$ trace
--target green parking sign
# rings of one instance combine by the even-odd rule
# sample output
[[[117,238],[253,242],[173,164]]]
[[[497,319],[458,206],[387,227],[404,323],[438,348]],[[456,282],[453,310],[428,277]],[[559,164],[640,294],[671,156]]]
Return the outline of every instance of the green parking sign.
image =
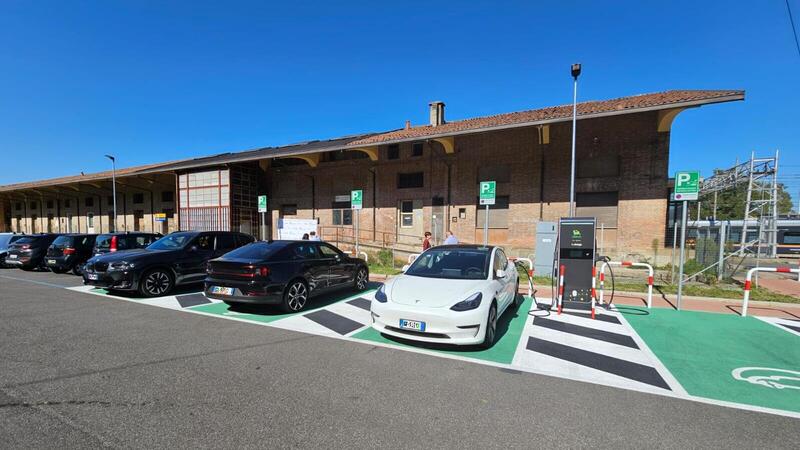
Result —
[[[363,208],[363,190],[351,190],[351,208],[354,209],[359,209],[359,210]]]
[[[675,174],[674,200],[679,201],[694,200],[698,200],[699,184],[700,176],[698,171],[680,171]]]
[[[258,196],[258,211],[259,213],[263,213],[267,212],[267,196],[265,195],[262,195]]]
[[[479,195],[480,205],[495,205],[496,189],[496,181],[482,181],[479,185]]]

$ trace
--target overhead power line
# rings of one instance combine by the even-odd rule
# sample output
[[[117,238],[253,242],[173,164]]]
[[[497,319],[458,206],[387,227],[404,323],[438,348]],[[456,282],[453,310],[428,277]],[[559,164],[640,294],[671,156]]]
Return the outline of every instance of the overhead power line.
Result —
[[[786,5],[787,7],[787,11],[789,18],[796,46],[798,52],[798,56],[800,56],[800,42],[798,39],[798,37],[790,6],[789,0],[785,0]]]

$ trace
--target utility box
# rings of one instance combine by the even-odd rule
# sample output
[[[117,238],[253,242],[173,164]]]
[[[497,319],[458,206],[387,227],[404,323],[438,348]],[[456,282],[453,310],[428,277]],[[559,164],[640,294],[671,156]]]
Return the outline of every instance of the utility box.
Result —
[[[534,268],[535,274],[547,276],[555,276],[554,269],[554,259],[556,255],[557,229],[557,222],[538,222],[536,229],[536,238]]]
[[[593,272],[596,259],[595,255],[596,249],[596,219],[592,217],[572,217],[561,219],[559,223],[558,266],[564,277],[564,287],[562,303],[564,309],[591,309],[591,295]]]

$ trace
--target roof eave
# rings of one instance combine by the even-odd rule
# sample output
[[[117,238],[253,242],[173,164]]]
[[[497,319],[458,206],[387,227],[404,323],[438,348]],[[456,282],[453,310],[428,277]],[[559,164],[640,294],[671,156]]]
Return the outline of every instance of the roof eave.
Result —
[[[508,124],[464,130],[439,133],[374,142],[353,144],[347,148],[355,148],[369,146],[390,144],[433,139],[460,135],[480,133],[549,124],[572,121],[571,117],[556,118]],[[735,94],[707,99],[694,100],[646,107],[634,108],[581,115],[577,116],[577,120],[583,120],[627,114],[640,113],[668,109],[697,107],[709,104],[723,103],[744,100],[744,92]]]

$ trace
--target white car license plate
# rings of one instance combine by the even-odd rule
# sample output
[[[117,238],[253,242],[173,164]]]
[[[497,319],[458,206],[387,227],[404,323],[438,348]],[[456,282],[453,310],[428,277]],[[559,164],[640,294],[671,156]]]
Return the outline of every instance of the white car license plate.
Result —
[[[399,328],[404,329],[422,332],[426,331],[426,326],[425,322],[412,320],[400,319],[399,322]]]
[[[97,274],[93,274],[89,273],[91,274],[87,274],[87,278],[90,280],[94,280],[94,281],[98,280],[98,276]]]
[[[230,287],[212,286],[211,291],[213,293],[223,295],[233,295],[234,289]]]
[[[56,260],[52,259],[48,259],[47,262],[49,264],[54,265],[56,264]]]
[[[8,258],[13,259],[17,259],[18,255],[14,254],[12,254],[8,256],[10,257]]]

